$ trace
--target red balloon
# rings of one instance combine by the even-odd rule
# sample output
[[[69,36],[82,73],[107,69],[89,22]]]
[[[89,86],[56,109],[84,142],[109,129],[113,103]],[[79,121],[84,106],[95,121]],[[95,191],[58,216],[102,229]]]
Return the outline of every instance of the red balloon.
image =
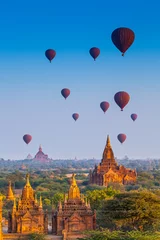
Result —
[[[92,47],[89,51],[90,54],[93,58],[95,62],[95,59],[99,56],[100,52],[100,49],[95,47]]]
[[[56,51],[52,49],[49,49],[45,51],[45,55],[50,62],[51,62],[56,55]]]
[[[134,121],[137,119],[138,115],[134,113],[132,114],[131,115],[131,119]]]
[[[120,142],[123,143],[126,139],[127,138],[126,135],[121,133],[121,135],[120,133],[117,137]]]
[[[24,142],[27,144],[32,140],[32,136],[28,134],[25,134],[23,137]]]
[[[113,44],[122,52],[122,56],[124,56],[124,54],[127,50],[132,44],[134,42],[135,36],[134,32],[130,29],[129,28],[121,27],[122,28],[118,28],[113,31],[111,37]]]
[[[122,112],[123,110],[123,109],[128,103],[130,99],[130,97],[128,93],[123,91],[119,91],[121,92],[117,92],[114,97],[114,99],[116,103],[121,109]]]
[[[101,102],[100,105],[100,106],[104,113],[107,111],[110,105],[109,103],[104,101],[105,102]]]
[[[78,113],[74,113],[72,116],[75,121],[79,118],[79,114]]]
[[[70,94],[70,90],[66,88],[62,89],[61,92],[62,96],[66,99]]]

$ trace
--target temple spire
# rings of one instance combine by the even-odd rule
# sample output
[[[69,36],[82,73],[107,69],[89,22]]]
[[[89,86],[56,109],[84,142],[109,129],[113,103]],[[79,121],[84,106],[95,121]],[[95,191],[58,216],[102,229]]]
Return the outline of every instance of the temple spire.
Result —
[[[29,176],[28,172],[26,175],[26,186],[30,186]]]
[[[39,150],[40,151],[42,151],[42,147],[40,143]]]
[[[42,205],[42,198],[40,194],[39,206],[40,208],[44,207]]]
[[[80,191],[77,185],[75,177],[75,174],[73,174],[72,177],[71,185],[69,190],[68,197],[70,199],[80,198]]]
[[[107,147],[111,147],[111,145],[109,135],[107,135],[107,141],[106,145]]]
[[[9,181],[9,184],[6,198],[8,199],[6,200],[14,200],[14,196],[11,185],[11,181]]]
[[[17,207],[16,204],[16,198],[14,198],[13,208],[13,212],[16,212]]]

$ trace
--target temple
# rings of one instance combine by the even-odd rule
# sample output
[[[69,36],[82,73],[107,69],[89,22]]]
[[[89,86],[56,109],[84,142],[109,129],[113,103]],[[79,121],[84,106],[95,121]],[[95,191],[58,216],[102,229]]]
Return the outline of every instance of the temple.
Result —
[[[22,191],[22,195],[18,202],[18,207],[15,198],[11,214],[9,211],[8,224],[8,233],[29,233],[36,232],[47,233],[48,231],[48,222],[47,213],[44,213],[42,206],[42,201],[41,196],[39,201],[40,202],[38,202],[35,194],[33,189],[30,184],[29,179],[29,174],[27,174],[26,177],[26,184],[23,189]]]
[[[9,181],[8,189],[7,190],[6,199],[8,200],[12,200],[13,201],[14,200],[14,196],[13,191],[11,185],[11,181]]]
[[[48,162],[50,159],[49,160],[48,155],[43,153],[41,145],[39,146],[39,150],[33,159],[33,160],[43,162]]]
[[[58,209],[57,211],[53,210],[52,219],[52,230],[53,234],[59,235],[63,235],[63,238],[66,240],[72,239],[76,239],[81,236],[82,236],[82,232],[86,230],[92,230],[96,228],[96,212],[91,210],[90,203],[85,199],[84,195],[80,194],[80,191],[77,185],[75,177],[75,173],[74,175],[73,173],[70,188],[68,194],[65,194],[64,201],[64,203],[59,202]]]
[[[119,167],[115,160],[111,145],[109,136],[108,135],[106,145],[103,153],[103,157],[100,164],[98,166],[96,165],[94,170],[92,172],[90,169],[89,179],[90,177],[90,184],[96,184],[102,186],[109,186],[107,185],[111,182],[114,182],[124,184],[135,184],[137,175],[136,170],[134,170],[128,169],[121,165]]]

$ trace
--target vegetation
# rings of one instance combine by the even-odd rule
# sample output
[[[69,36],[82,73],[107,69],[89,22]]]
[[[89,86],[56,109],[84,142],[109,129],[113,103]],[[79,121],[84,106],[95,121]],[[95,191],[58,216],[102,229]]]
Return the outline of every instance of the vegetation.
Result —
[[[45,235],[44,234],[36,233],[32,233],[31,235],[30,233],[28,240],[45,240]]]
[[[101,229],[103,230],[95,231],[94,231],[86,233],[87,236],[85,238],[81,238],[81,240],[160,240],[160,234],[156,233],[149,232],[133,231],[124,232],[120,231],[114,231],[110,232],[109,230]]]

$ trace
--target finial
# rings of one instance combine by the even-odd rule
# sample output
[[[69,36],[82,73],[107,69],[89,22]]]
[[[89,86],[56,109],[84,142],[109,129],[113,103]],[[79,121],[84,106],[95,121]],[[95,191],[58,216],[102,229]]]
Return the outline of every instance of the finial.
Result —
[[[42,147],[40,143],[39,150],[40,151],[42,151]]]
[[[60,199],[58,206],[58,209],[61,210],[62,210],[62,204]]]
[[[38,200],[37,202],[37,194],[35,194],[35,202],[37,205]]]
[[[16,198],[14,198],[14,200],[13,209],[16,210]]]
[[[109,135],[107,135],[107,145],[106,143],[107,147],[111,147],[111,145]]]
[[[72,176],[72,184],[70,185],[74,186],[77,186],[76,179],[75,178],[76,174],[73,173]]]
[[[88,208],[90,208],[90,200],[88,200]]]
[[[29,177],[29,173],[27,173],[26,176],[26,186],[30,186]]]
[[[41,209],[42,207],[42,198],[40,194],[39,206]]]

